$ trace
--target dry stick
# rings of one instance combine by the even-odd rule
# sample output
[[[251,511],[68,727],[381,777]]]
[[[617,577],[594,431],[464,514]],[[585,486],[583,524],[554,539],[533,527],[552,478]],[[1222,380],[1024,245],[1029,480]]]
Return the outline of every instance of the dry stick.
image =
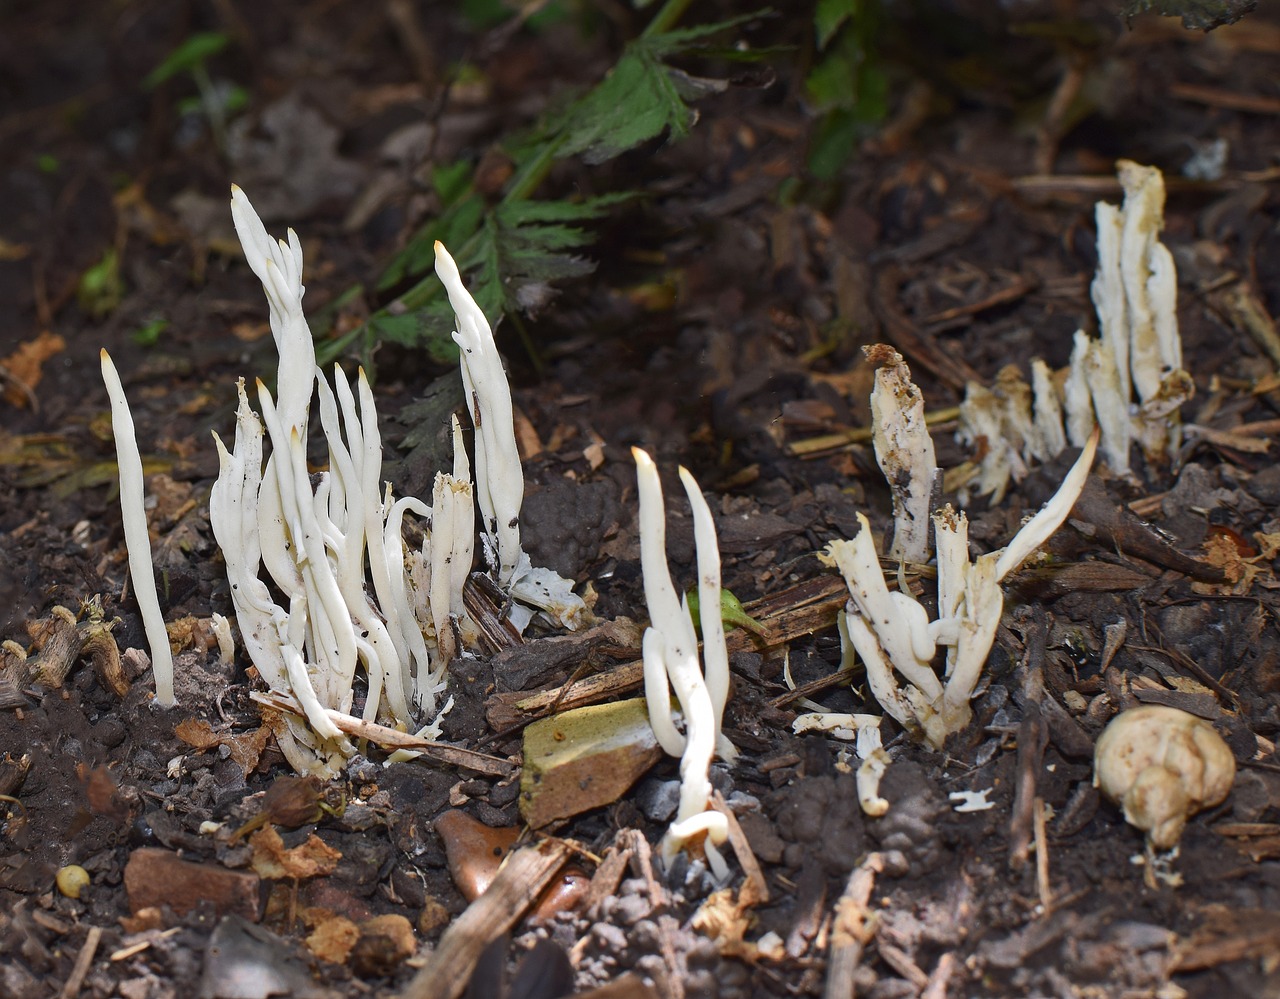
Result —
[[[1267,355],[1274,365],[1280,366],[1280,336],[1277,332],[1275,321],[1268,313],[1265,305],[1247,283],[1239,282],[1231,286],[1214,292],[1205,299],[1210,307],[1236,329],[1247,333]]]
[[[739,904],[752,906],[767,903],[771,897],[763,872],[746,836],[735,815],[718,790],[713,792],[710,807],[724,815],[727,821],[729,842],[744,872],[745,880],[739,892]]]
[[[921,325],[930,328],[959,319],[964,319],[1000,306],[1007,305],[1020,299],[1039,288],[1039,283],[1037,279],[1016,274],[1011,282],[976,301],[956,306],[933,313],[921,320]],[[948,412],[958,411],[958,406],[953,409],[941,411]]]
[[[929,978],[928,984],[920,995],[920,999],[946,999],[948,984],[957,964],[957,960],[954,954],[946,951],[939,959]]]
[[[744,608],[767,628],[767,643],[739,628],[726,635],[726,645],[730,654],[780,646],[796,639],[830,627],[835,623],[836,614],[847,602],[847,590],[842,579],[833,575],[812,579],[760,601],[748,603]],[[639,688],[643,681],[643,662],[635,661],[620,665],[608,672],[568,682],[560,686],[532,694],[516,703],[516,708],[527,713],[536,713],[550,709],[560,711],[600,702]]]
[[[366,739],[385,748],[415,750],[439,762],[467,768],[487,775],[512,778],[520,768],[511,761],[419,737],[327,708],[326,714],[343,733]],[[258,703],[277,710],[303,716],[303,709],[297,700],[291,696],[273,691],[266,694],[253,692],[250,697]]]
[[[829,451],[854,444],[871,442],[874,429],[869,426],[852,428],[821,435],[788,444],[787,449],[791,455],[804,458],[824,456]],[[925,425],[935,430],[940,425],[958,419],[961,409],[957,406],[934,410],[925,414]]]
[[[874,913],[867,910],[874,887],[876,875],[883,870],[883,857],[874,851],[853,872],[840,899],[836,902],[831,935],[824,999],[851,999],[855,994],[854,976],[865,947],[875,935],[877,923]]]
[[[77,629],[76,615],[63,606],[55,606],[52,610],[48,622],[50,630],[37,656],[26,664],[28,675],[40,685],[50,689],[59,689],[80,654],[83,643]]]
[[[1215,87],[1183,83],[1173,83],[1168,92],[1174,97],[1212,107],[1263,115],[1280,114],[1280,99],[1269,96],[1235,92]]]
[[[447,929],[435,950],[401,995],[400,999],[455,999],[463,993],[482,951],[492,940],[511,929],[554,878],[571,853],[569,847],[560,841],[548,840],[534,846],[524,847],[511,854],[487,889]]]
[[[1036,872],[1038,893],[1043,910],[1043,915],[1048,916],[1051,912],[1053,903],[1049,872],[1049,852],[1046,831],[1046,805],[1042,798],[1036,797],[1034,805],[1033,819],[1036,854]]]
[[[79,953],[72,971],[60,993],[60,999],[74,999],[78,995],[92,963],[102,935],[102,928],[95,926],[91,926],[88,931],[86,940]]]
[[[1026,865],[1032,843],[1037,781],[1048,739],[1048,731],[1041,709],[1041,702],[1044,696],[1043,671],[1048,629],[1042,617],[1037,616],[1030,621],[1026,631],[1026,655],[1021,669],[1025,704],[1017,741],[1016,780],[1015,798],[1010,819],[1009,846],[1009,866],[1017,871]]]
[[[982,376],[962,358],[953,354],[932,338],[918,329],[916,325],[898,306],[899,286],[907,275],[901,266],[891,265],[883,269],[876,280],[872,297],[873,310],[880,321],[887,339],[914,364],[927,370],[940,381],[963,394],[967,381],[982,382]]]

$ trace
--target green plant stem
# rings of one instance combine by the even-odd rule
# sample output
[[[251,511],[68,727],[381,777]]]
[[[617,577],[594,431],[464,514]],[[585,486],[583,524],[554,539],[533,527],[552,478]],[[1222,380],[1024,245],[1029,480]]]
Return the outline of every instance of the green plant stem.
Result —
[[[649,37],[669,31],[682,16],[693,0],[667,0],[667,1],[642,33],[642,37]]]

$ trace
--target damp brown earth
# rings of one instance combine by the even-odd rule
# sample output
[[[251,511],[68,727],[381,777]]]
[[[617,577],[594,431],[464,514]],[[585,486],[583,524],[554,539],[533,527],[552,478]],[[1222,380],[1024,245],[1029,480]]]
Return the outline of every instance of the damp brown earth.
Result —
[[[306,305],[330,341],[378,308],[381,269],[436,209],[430,166],[465,159],[498,191],[506,142],[571,89],[596,81],[647,19],[625,5],[585,5],[555,25],[479,27],[449,4],[339,2],[289,8],[238,4],[16,5],[0,11],[0,375],[0,638],[7,639],[0,697],[0,995],[85,997],[467,995],[1254,996],[1280,996],[1280,640],[1275,562],[1280,538],[1275,310],[1280,307],[1278,21],[1266,12],[1205,35],[1152,15],[1127,24],[1103,4],[882,6],[887,116],[864,132],[831,181],[811,175],[820,114],[803,87],[814,16],[781,9],[730,28],[743,47],[780,46],[746,71],[712,58],[689,136],[650,143],[598,167],[568,158],[546,180],[555,197],[632,190],[594,229],[594,275],[562,283],[537,312],[498,330],[512,376],[528,487],[521,521],[528,552],[590,593],[598,625],[578,635],[534,627],[524,643],[457,662],[441,740],[461,753],[392,764],[371,744],[332,782],[300,781],[284,764],[246,654],[224,663],[208,620],[233,611],[207,508],[218,459],[210,435],[232,430],[236,378],[269,375],[275,364],[260,288],[237,252],[226,199],[232,181],[250,191],[273,233],[296,228],[308,257]],[[904,355],[925,398],[944,469],[973,456],[954,440],[954,413],[970,378],[990,384],[1007,365],[1067,364],[1075,329],[1093,325],[1094,202],[1119,199],[1117,157],[1160,166],[1169,186],[1164,239],[1177,263],[1184,366],[1196,383],[1180,450],[1124,480],[1099,470],[1042,564],[1007,581],[1005,613],[967,727],[934,752],[886,720],[885,815],[863,814],[849,742],[791,728],[804,700],[838,712],[878,712],[859,669],[843,671],[836,617],[844,585],[816,554],[867,516],[879,537],[892,521],[890,496],[866,438],[873,370],[860,348],[886,342]],[[624,792],[531,832],[521,811],[524,726],[579,705],[637,697],[644,620],[631,446],[651,451],[669,487],[668,548],[678,587],[695,581],[693,534],[674,471],[688,465],[713,503],[727,586],[768,631],[730,631],[732,689],[723,726],[741,756],[710,776],[739,832],[728,885],[714,886],[695,864],[664,870],[655,850],[675,808],[679,761],[639,746]],[[1092,786],[1092,747],[1110,717],[1136,703],[1177,706],[1213,724],[1237,761],[1231,795],[1189,820],[1176,856],[1153,863],[1138,832]],[[106,346],[123,372],[146,465],[154,563],[177,661],[177,707],[156,706],[141,621],[129,587],[99,349]],[[448,412],[461,404],[455,368],[391,340],[368,355],[396,494],[426,494],[444,454]],[[195,82],[143,83],[169,52],[204,30],[231,39],[207,64],[209,83],[246,91],[224,134],[190,108]],[[1016,481],[1001,504],[969,506],[973,549],[998,549],[1058,486],[1073,453]],[[417,976],[467,936],[467,957],[434,987]],[[691,6],[683,24],[749,12],[727,2]],[[120,658],[90,640],[106,622]]]

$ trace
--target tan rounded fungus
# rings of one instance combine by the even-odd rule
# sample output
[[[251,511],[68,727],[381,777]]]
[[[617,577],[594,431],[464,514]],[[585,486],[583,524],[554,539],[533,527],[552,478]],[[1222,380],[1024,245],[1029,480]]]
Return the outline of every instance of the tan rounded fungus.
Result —
[[[1167,850],[1177,844],[1188,817],[1205,808],[1220,804],[1227,796],[1234,780],[1235,760],[1227,744],[1208,722],[1184,711],[1163,705],[1145,705],[1119,713],[1108,725],[1096,743],[1094,785],[1123,809],[1126,821],[1147,833],[1147,841],[1154,849]]]

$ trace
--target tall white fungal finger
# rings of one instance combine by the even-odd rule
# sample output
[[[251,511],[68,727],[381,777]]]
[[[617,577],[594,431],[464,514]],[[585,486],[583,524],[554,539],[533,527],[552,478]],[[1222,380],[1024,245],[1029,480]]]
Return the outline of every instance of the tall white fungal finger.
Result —
[[[166,708],[175,704],[172,655],[156,588],[144,503],[144,486],[143,469],[133,421],[118,373],[107,351],[103,349],[100,354],[102,374],[110,401],[119,473],[121,511],[133,591],[139,606],[150,651],[158,703]]]

